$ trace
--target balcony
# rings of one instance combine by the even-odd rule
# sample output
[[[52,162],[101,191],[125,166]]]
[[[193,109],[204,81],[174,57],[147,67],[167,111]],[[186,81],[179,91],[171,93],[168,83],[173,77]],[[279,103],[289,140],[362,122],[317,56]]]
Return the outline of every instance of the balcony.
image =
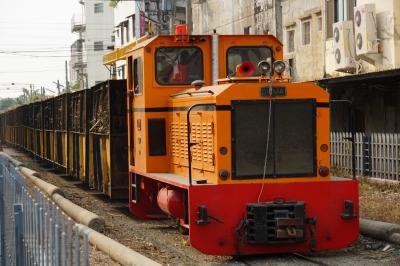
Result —
[[[71,23],[71,32],[81,32],[85,31],[86,27],[84,19],[81,14],[75,14],[72,16]]]
[[[80,49],[78,48],[82,48],[82,44],[81,40],[77,40],[71,47],[71,60],[70,62],[71,68],[76,70],[79,69],[83,69],[87,67],[87,64],[86,59],[87,59],[86,52],[85,53],[84,49]]]
[[[75,62],[72,66],[73,69],[85,69],[87,67],[87,63],[82,61],[77,61],[79,62]]]
[[[75,41],[71,46],[71,50],[72,54],[74,52],[83,52],[84,41],[83,39],[79,39]]]

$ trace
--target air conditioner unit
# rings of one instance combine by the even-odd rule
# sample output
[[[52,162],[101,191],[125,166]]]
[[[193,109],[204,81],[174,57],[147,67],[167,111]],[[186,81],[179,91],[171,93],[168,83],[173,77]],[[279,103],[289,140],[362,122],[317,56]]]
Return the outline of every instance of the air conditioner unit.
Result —
[[[356,53],[357,55],[374,54],[378,53],[377,36],[377,28],[375,8],[375,4],[366,4],[355,7],[354,12],[354,21],[355,35]]]
[[[335,70],[345,72],[351,72],[355,71],[355,51],[354,42],[353,21],[340,21],[333,24],[333,44],[334,52]]]

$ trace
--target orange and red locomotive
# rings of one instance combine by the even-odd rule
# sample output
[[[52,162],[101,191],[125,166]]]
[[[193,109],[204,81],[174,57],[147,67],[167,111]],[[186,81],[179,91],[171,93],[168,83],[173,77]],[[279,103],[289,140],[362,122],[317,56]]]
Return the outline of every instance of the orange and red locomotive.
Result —
[[[329,94],[313,83],[292,83],[286,78],[282,44],[273,36],[261,35],[243,36],[221,35],[206,35],[198,36],[180,35],[176,36],[154,36],[140,42],[126,54],[128,69],[127,103],[128,107],[129,177],[129,209],[136,216],[143,219],[160,219],[168,215],[177,219],[181,227],[188,229],[190,242],[192,246],[204,253],[222,255],[237,255],[335,249],[347,246],[358,238],[358,185],[356,180],[333,177],[330,172],[329,115]]]

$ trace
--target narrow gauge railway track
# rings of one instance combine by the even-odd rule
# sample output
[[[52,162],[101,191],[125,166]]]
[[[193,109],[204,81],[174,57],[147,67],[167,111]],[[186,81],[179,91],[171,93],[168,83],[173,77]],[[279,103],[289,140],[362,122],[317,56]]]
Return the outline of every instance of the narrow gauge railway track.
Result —
[[[319,261],[309,257],[303,255],[298,253],[291,253],[291,255],[295,257],[312,263],[317,265],[324,266],[330,266],[329,264]]]
[[[312,265],[327,266],[331,266],[331,265],[315,259],[309,257],[298,253],[290,253],[286,255],[289,255],[298,260],[300,260],[311,263]],[[254,263],[256,262],[249,261],[244,258],[236,258],[236,262],[237,261],[247,266],[252,266],[261,265],[258,263]]]

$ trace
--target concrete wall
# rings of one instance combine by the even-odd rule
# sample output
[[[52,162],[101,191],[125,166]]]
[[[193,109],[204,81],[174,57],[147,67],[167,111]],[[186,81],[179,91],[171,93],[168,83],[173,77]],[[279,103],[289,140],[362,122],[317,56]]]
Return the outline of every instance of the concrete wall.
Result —
[[[275,36],[282,41],[282,12],[281,1],[274,1],[268,0],[270,1],[260,0],[254,0],[254,17],[253,26],[255,34],[271,34]]]
[[[246,29],[251,34],[271,34],[280,39],[282,38],[282,13],[280,4],[281,0],[215,0],[201,1],[193,1],[192,7],[193,17],[193,34],[208,34],[212,33],[214,29],[220,34],[244,34]]]
[[[322,78],[324,74],[324,54],[323,29],[322,4],[321,0],[288,0],[286,1],[282,1],[283,27],[282,31],[284,48],[284,59],[286,60],[293,59],[292,75],[295,81],[310,81]],[[310,44],[303,45],[302,40],[302,24],[305,20],[310,22]],[[288,30],[295,30],[294,39],[294,51],[289,53],[288,34]]]
[[[199,0],[195,0],[192,4],[193,34],[211,34],[214,29],[220,34],[244,34],[244,28],[254,26],[254,0],[211,0],[205,1]],[[251,29],[252,34],[254,29]]]

